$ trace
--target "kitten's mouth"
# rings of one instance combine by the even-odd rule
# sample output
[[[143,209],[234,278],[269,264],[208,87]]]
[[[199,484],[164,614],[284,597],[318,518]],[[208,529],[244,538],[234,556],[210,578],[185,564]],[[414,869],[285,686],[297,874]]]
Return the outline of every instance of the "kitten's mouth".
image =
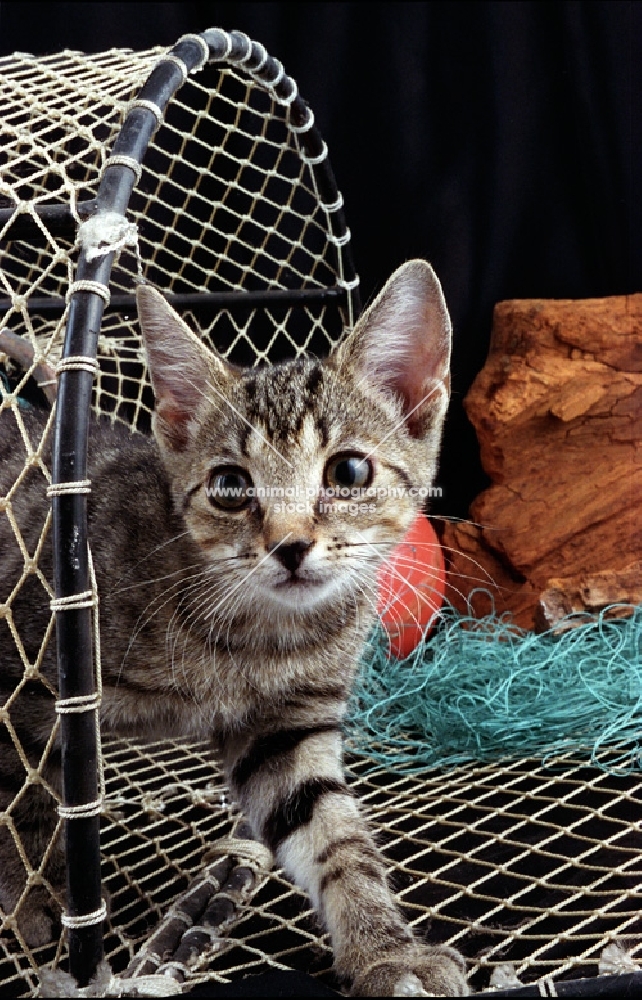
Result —
[[[326,582],[316,578],[303,578],[296,574],[295,574],[275,584],[275,590],[286,590],[292,588],[300,589],[303,588],[313,588],[318,587]]]
[[[324,599],[333,588],[332,580],[317,576],[302,576],[295,574],[273,584],[272,590],[279,602],[299,608],[304,604],[313,605]]]

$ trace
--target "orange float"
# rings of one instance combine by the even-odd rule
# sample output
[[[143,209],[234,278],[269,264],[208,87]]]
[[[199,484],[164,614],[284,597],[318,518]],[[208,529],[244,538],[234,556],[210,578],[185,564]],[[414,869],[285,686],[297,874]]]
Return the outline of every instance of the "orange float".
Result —
[[[442,605],[445,587],[445,569],[442,548],[430,521],[420,512],[402,540],[379,569],[378,578],[378,610],[381,621],[389,637],[390,654],[400,659],[406,658],[429,631]]]

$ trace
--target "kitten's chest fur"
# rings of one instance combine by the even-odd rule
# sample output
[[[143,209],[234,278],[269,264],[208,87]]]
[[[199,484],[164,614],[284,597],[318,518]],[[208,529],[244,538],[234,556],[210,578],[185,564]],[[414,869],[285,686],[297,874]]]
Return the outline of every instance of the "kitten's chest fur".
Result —
[[[110,647],[104,671],[103,719],[109,728],[126,734],[144,729],[147,735],[183,735],[201,738],[233,731],[281,716],[294,704],[301,706],[328,697],[344,701],[352,682],[357,657],[375,614],[369,609],[342,609],[334,615],[318,615],[313,626],[293,628],[292,623],[276,616],[273,621],[265,611],[251,621],[248,615],[238,615],[230,621],[215,621],[212,634],[205,623],[193,625],[188,607],[182,608],[180,595],[168,602],[161,591],[156,602],[164,605],[151,622],[141,625],[145,610],[130,605],[126,613],[116,607],[117,597],[104,599],[103,645]],[[100,592],[108,594],[109,582],[98,574]]]

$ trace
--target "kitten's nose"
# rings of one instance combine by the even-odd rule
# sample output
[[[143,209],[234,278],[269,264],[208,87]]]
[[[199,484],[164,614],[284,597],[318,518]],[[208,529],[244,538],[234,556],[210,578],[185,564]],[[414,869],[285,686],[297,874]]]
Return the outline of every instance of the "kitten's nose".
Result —
[[[300,566],[304,559],[307,552],[314,544],[314,540],[300,539],[295,540],[296,541],[281,544],[277,544],[270,546],[270,551],[289,572],[294,573]]]

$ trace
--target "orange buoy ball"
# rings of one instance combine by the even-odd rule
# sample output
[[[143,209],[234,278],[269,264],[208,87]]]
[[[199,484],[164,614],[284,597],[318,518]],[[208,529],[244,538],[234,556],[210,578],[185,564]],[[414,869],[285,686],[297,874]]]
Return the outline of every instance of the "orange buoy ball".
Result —
[[[400,659],[407,657],[430,630],[431,625],[443,603],[445,584],[445,569],[442,548],[430,521],[420,512],[404,537],[380,568],[378,574],[378,611],[389,638],[390,654]]]

